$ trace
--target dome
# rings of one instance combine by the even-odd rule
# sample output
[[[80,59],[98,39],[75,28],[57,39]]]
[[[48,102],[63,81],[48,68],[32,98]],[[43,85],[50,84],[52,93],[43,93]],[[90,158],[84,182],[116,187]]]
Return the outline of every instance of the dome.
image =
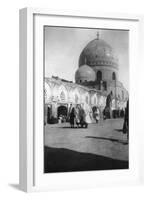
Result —
[[[79,61],[79,67],[81,67],[85,62],[86,59],[86,64],[87,64],[92,67],[93,66],[110,66],[117,67],[118,65],[118,60],[114,55],[114,53],[112,47],[103,40],[98,37],[87,44],[87,45],[83,50],[80,56]]]
[[[85,64],[86,65],[82,65],[76,72],[75,75],[75,79],[77,83],[81,82],[90,81],[95,81],[96,77],[95,71],[90,67],[89,66]]]

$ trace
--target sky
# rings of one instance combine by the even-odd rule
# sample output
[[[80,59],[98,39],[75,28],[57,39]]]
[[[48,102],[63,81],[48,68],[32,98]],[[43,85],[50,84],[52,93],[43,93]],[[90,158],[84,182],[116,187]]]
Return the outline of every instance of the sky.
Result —
[[[97,37],[97,32],[99,32],[99,38],[104,40],[113,48],[114,52],[117,57],[119,61],[119,82],[120,80],[129,92],[129,32],[125,30],[92,29],[82,28],[58,27],[53,27],[45,26],[44,31],[45,59],[45,77],[57,76],[64,79],[75,82],[75,73],[78,68],[79,57],[81,53],[84,48],[89,42]]]

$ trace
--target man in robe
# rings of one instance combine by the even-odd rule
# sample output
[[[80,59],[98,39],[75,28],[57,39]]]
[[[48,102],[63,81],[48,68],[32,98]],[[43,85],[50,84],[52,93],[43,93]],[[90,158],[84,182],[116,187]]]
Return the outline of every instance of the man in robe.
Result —
[[[106,118],[112,118],[112,113],[111,109],[112,105],[112,96],[113,98],[112,90],[109,95],[107,97],[106,101],[105,112]]]

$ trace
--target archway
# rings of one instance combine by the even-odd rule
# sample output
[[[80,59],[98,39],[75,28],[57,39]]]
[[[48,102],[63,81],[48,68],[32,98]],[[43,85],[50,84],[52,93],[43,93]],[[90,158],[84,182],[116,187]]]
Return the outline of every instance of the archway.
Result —
[[[81,99],[80,92],[77,88],[75,88],[72,95],[73,95],[74,103],[76,104],[80,104],[81,103]]]
[[[122,91],[122,100],[124,100],[124,91]]]
[[[45,82],[44,89],[44,95],[45,103],[47,103],[51,101],[52,94],[52,90],[50,86],[47,82]]]
[[[57,97],[59,94],[59,101],[61,102],[65,102],[63,103],[67,102],[68,97],[68,93],[66,87],[64,85],[60,85],[57,92],[58,92]]]
[[[101,112],[98,106],[93,106],[92,108],[93,114],[93,118],[96,122],[97,124],[101,118]]]
[[[57,110],[58,118],[60,117],[58,116],[62,116],[64,122],[65,120],[66,122],[67,114],[68,111],[67,108],[65,105],[60,105],[62,106],[59,106]]]
[[[92,109],[92,110],[94,114],[97,110],[100,114],[101,112],[101,111],[100,107],[96,106],[93,106]]]
[[[47,109],[47,123],[49,124],[50,123],[51,115],[51,107],[48,106]]]
[[[93,113],[98,109],[96,108],[98,107],[94,106],[92,108]]]

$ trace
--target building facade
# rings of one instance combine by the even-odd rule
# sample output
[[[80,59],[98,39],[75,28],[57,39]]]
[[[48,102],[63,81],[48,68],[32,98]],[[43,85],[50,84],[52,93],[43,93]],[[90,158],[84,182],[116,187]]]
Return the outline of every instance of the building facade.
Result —
[[[93,112],[94,108],[99,108],[101,115],[106,107],[106,102],[107,98],[110,93],[112,97],[111,106],[111,111],[116,110],[124,110],[129,96],[127,91],[119,80],[118,74],[119,68],[118,59],[114,53],[112,47],[103,40],[99,38],[99,34],[97,34],[97,38],[89,42],[82,52],[79,58],[79,66],[75,73],[75,83],[67,80],[61,79],[59,77],[45,78],[45,83],[44,88],[45,92],[45,96],[44,100],[45,108],[44,115],[45,113],[45,123],[52,123],[52,120],[58,121],[59,116],[62,115],[68,117],[69,114],[72,107],[79,104],[85,109],[89,110],[89,112]]]

